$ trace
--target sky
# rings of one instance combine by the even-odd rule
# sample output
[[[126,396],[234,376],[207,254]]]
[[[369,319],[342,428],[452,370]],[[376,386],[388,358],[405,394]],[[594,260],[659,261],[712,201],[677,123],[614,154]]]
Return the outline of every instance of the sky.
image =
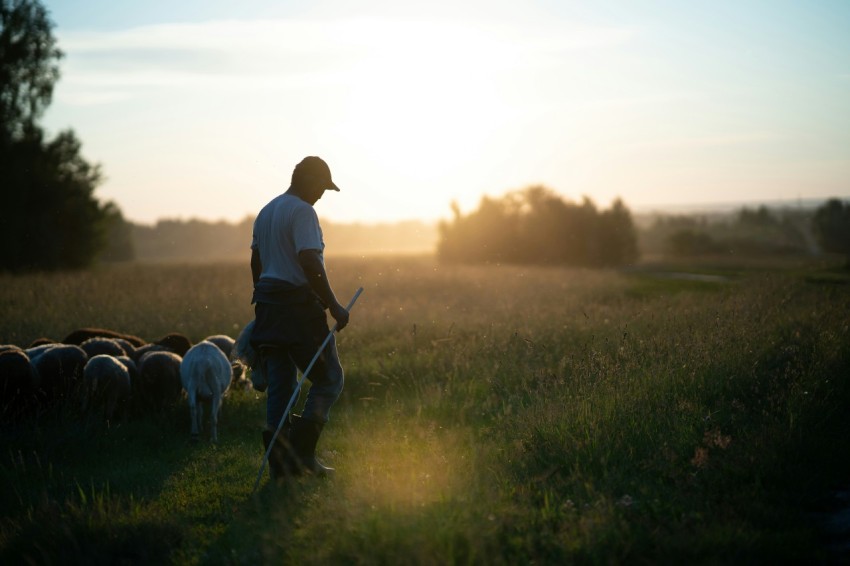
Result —
[[[112,0],[47,0],[46,5],[63,56],[60,79],[42,123],[51,134],[71,127],[82,141],[84,158],[101,165],[105,178],[95,197],[116,202],[128,220],[150,224],[163,217],[239,221],[288,187],[293,166],[306,155],[319,155],[329,163],[340,193],[329,193],[316,205],[319,216],[343,223],[450,218],[453,200],[464,211],[474,210],[483,195],[497,196],[532,185],[545,185],[573,202],[587,195],[602,209],[619,197],[633,212],[705,205],[850,196],[850,2],[843,0],[718,0],[472,1],[210,0],[119,2]]]

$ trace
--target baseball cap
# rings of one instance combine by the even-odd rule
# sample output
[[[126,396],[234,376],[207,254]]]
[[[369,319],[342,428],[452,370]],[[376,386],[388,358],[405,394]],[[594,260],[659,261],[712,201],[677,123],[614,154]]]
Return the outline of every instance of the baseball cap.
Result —
[[[306,156],[302,161],[297,164],[293,172],[293,177],[304,175],[320,179],[326,183],[325,190],[341,191],[332,180],[331,173],[329,167],[325,161],[319,157],[315,156]]]

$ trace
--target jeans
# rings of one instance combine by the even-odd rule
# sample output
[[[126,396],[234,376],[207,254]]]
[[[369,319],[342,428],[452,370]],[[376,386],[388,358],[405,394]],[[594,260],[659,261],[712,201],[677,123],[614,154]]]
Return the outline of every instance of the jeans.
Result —
[[[266,368],[269,384],[267,394],[267,427],[272,430],[276,429],[297,385],[297,368],[304,372],[316,351],[299,346],[285,347],[263,348],[261,355]],[[330,410],[341,394],[344,382],[344,374],[339,360],[335,338],[332,337],[322,354],[317,360],[307,377],[311,383],[302,413],[302,418],[321,423],[328,423]]]
[[[251,343],[258,352],[268,380],[267,399],[267,425],[272,431],[276,429],[297,385],[297,370],[305,371],[329,332],[325,310],[318,300],[311,294],[295,295],[289,304],[257,302],[255,308],[255,325],[252,332]],[[302,414],[302,418],[324,424],[328,422],[330,410],[341,394],[344,382],[343,370],[339,360],[335,339],[333,335],[306,377],[311,383]]]

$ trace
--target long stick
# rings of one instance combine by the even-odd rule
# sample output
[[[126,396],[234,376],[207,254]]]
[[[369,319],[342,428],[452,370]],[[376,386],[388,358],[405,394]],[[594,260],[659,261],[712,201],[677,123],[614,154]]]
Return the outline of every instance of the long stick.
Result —
[[[282,416],[275,432],[264,455],[254,486],[252,494],[257,490],[267,463],[278,436],[289,413],[299,394],[303,382],[322,353],[330,341],[339,324],[335,323],[333,327],[306,368],[297,382],[295,389]],[[346,311],[350,311],[353,307],[356,301],[364,289],[360,286],[346,307]]]

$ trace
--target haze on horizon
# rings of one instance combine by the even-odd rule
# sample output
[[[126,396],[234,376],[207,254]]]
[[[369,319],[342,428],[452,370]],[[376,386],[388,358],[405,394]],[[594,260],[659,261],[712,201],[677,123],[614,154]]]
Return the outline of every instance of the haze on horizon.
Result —
[[[109,0],[46,0],[63,57],[60,79],[43,123],[51,133],[71,127],[83,142],[83,156],[102,165],[106,180],[95,195],[116,202],[130,221],[151,222],[164,217],[240,220],[287,187],[292,166],[306,154],[326,158],[343,192],[326,196],[316,207],[321,216],[341,223],[448,218],[452,200],[470,211],[484,194],[494,195],[540,183],[575,201],[586,195],[603,207],[619,196],[632,210],[660,206],[850,196],[850,27],[850,3],[839,0],[811,2],[722,0],[698,5],[666,0],[537,1],[396,3],[380,0],[351,4],[338,0],[276,2],[269,0],[116,3]]]

